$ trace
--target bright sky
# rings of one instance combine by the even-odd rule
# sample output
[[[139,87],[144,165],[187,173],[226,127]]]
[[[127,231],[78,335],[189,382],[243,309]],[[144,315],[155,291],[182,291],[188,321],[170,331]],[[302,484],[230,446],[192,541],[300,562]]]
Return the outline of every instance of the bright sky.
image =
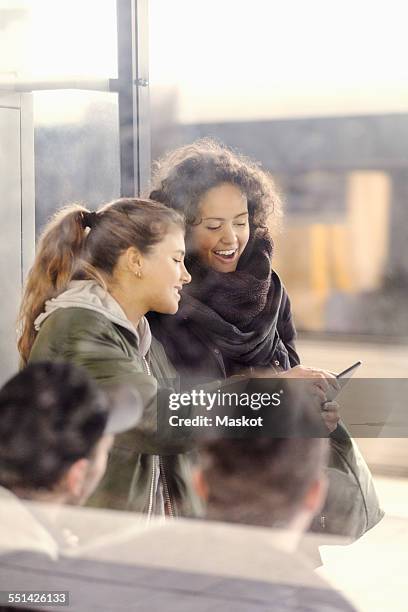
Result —
[[[154,83],[169,84],[178,82],[180,86],[180,118],[189,121],[281,116],[369,112],[408,111],[408,76],[406,24],[406,3],[393,0],[251,0],[151,0],[151,78]]]
[[[183,122],[270,118],[275,117],[408,111],[408,74],[405,3],[393,0],[192,0],[150,0],[150,78],[155,91],[177,89],[179,119]],[[18,72],[21,79],[76,76],[116,77],[116,12],[114,0],[0,0],[0,73]],[[51,120],[57,114],[73,118],[77,93],[72,95],[73,102],[62,109],[60,94],[40,94],[40,107],[44,120]],[[4,16],[10,16],[9,8],[25,10],[25,18],[4,21]]]
[[[14,62],[22,78],[46,78],[50,75],[61,78],[68,75],[76,75],[100,77],[116,76],[117,57],[116,52],[116,0],[0,0],[0,24],[7,18],[7,14],[14,13],[14,21],[8,16],[9,28],[5,29],[16,36],[16,44],[7,55],[10,63]]]

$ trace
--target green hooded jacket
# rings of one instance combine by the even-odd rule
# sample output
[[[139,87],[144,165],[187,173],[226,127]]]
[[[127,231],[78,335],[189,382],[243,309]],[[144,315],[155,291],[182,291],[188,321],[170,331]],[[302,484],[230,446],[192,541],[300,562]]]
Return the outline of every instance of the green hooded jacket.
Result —
[[[35,324],[38,333],[30,354],[29,361],[58,360],[68,361],[87,370],[90,376],[106,388],[126,387],[134,390],[143,407],[143,417],[137,427],[116,437],[109,459],[105,477],[90,501],[91,505],[110,508],[131,510],[152,514],[164,514],[165,510],[172,515],[192,516],[201,513],[201,507],[191,485],[191,463],[188,451],[192,443],[179,438],[172,440],[167,431],[161,433],[157,425],[157,408],[160,398],[178,389],[178,375],[168,360],[161,344],[151,336],[148,322],[143,317],[137,329],[132,325],[115,299],[94,281],[72,281],[67,290],[56,298],[47,302],[43,313],[36,319]]]

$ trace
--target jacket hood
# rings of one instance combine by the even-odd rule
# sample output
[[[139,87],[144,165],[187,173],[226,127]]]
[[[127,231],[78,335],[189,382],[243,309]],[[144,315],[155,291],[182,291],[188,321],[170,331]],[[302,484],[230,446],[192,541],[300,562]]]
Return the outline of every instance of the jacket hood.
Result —
[[[69,308],[76,307],[91,310],[102,314],[113,323],[122,327],[128,330],[136,337],[139,353],[144,357],[148,351],[151,343],[151,332],[147,319],[143,316],[136,328],[127,317],[119,303],[102,287],[96,281],[90,280],[77,280],[70,282],[67,289],[55,298],[46,301],[44,312],[37,317],[34,322],[34,327],[38,331],[43,323],[52,313],[61,308]]]

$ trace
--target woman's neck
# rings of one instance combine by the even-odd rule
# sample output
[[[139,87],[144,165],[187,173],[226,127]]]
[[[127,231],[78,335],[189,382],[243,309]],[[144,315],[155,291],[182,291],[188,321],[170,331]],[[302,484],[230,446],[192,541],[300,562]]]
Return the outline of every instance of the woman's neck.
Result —
[[[109,292],[113,298],[117,301],[125,313],[130,322],[136,327],[137,327],[141,319],[146,313],[147,311],[143,305],[126,291],[116,284],[115,286],[109,288]]]

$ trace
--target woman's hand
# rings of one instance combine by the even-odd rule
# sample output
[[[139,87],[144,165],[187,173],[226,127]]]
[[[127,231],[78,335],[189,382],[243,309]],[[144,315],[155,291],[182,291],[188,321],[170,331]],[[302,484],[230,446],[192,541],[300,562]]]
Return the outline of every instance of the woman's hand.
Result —
[[[282,378],[305,379],[309,380],[312,384],[310,388],[312,393],[320,400],[322,404],[325,402],[329,402],[340,388],[335,375],[327,371],[316,368],[311,368],[299,365],[279,374]]]
[[[332,400],[340,388],[335,375],[325,370],[298,365],[288,370],[278,372],[272,368],[265,367],[261,368],[251,368],[241,373],[241,375],[249,376],[252,378],[275,378],[304,379],[312,384],[308,385],[310,392],[320,400],[320,404]]]
[[[336,428],[340,419],[339,410],[339,404],[331,399],[340,388],[336,376],[327,371],[315,368],[309,368],[299,365],[284,373],[286,378],[301,378],[306,379],[312,382],[312,386],[310,387],[310,391],[317,399],[323,421],[331,434]]]
[[[332,433],[337,427],[338,423],[340,419],[339,410],[339,404],[334,401],[329,402],[324,402],[321,407],[321,415],[324,422],[330,433]]]
[[[323,420],[330,433],[335,430],[340,419],[339,410],[339,404],[330,398],[333,398],[340,388],[337,380],[334,374],[324,370],[316,368],[311,368],[300,365],[292,368],[286,371],[277,372],[271,368],[252,368],[250,375],[254,378],[272,378],[295,379],[303,379],[306,383],[303,391],[311,394],[317,409],[321,414]]]

